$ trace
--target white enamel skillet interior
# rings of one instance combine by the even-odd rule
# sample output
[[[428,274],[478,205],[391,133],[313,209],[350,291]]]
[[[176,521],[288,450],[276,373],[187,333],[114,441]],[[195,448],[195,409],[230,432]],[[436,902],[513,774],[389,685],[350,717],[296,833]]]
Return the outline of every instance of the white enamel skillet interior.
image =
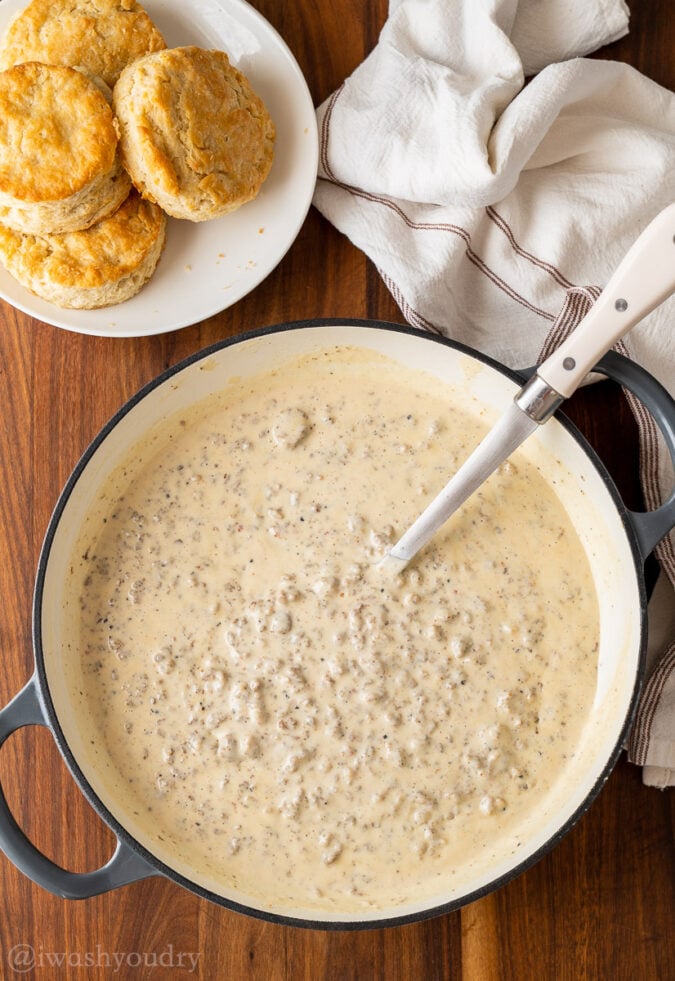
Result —
[[[568,831],[599,792],[618,757],[638,693],[646,639],[646,596],[642,569],[647,554],[675,523],[675,496],[656,512],[636,516],[626,509],[604,467],[571,424],[562,417],[551,420],[531,438],[523,449],[547,478],[572,519],[590,563],[600,605],[600,651],[593,713],[579,735],[578,751],[540,809],[519,830],[520,846],[512,840],[499,840],[481,863],[457,874],[454,888],[419,903],[342,916],[305,909],[277,909],[232,890],[177,861],[169,848],[143,830],[124,805],[106,768],[105,749],[94,739],[81,703],[75,622],[67,603],[69,557],[85,514],[108,476],[150,428],[224,387],[230,378],[258,374],[309,351],[344,345],[366,347],[460,387],[465,404],[491,425],[521,386],[523,378],[465,347],[398,325],[366,321],[325,320],[283,325],[254,332],[217,344],[167,371],[129,401],[94,440],[68,481],[52,516],[39,562],[34,601],[35,675],[0,715],[0,746],[12,731],[26,724],[48,725],[80,789],[119,838],[115,854],[103,868],[83,875],[62,870],[34,848],[17,825],[0,792],[0,847],[23,872],[48,890],[68,898],[85,898],[151,875],[164,875],[216,903],[263,918],[300,926],[351,929],[399,924],[449,911],[487,893],[534,863]],[[651,377],[617,356],[609,356],[611,365],[601,369],[636,391],[658,419],[672,454],[675,450],[675,402]]]

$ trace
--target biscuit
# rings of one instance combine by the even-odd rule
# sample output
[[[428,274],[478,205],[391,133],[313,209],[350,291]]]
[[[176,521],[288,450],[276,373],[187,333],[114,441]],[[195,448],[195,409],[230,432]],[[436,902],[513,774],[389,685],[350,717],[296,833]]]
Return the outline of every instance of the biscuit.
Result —
[[[0,73],[0,222],[25,233],[60,233],[84,228],[114,211],[129,194],[130,184],[119,155],[117,133],[112,111],[100,89],[83,74],[70,67],[25,63]]]
[[[128,198],[114,214],[85,230],[58,235],[25,235],[0,224],[0,260],[11,275],[29,291],[60,307],[78,309],[90,309],[120,303],[136,294],[152,275],[160,257],[165,241],[166,217],[159,207],[142,199],[133,189]]]
[[[233,211],[256,196],[272,165],[274,151],[275,129],[264,103],[254,92],[245,76],[230,64],[225,52],[189,46],[149,54],[124,69],[113,91],[113,107],[119,123],[122,157],[134,184],[144,196],[158,203],[171,216],[197,221],[215,218]]]
[[[34,0],[12,21],[0,44],[0,70],[23,62],[32,61],[77,67],[89,74],[100,77],[112,88],[124,67],[143,55],[166,47],[163,37],[141,6],[133,0]]]

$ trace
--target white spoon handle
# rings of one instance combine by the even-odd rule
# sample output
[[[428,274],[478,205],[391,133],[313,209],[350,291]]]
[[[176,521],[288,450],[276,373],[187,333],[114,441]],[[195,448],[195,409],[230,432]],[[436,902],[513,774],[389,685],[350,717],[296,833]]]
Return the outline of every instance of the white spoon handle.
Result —
[[[627,253],[590,311],[575,330],[537,370],[538,376],[563,397],[569,398],[597,362],[627,331],[667,298],[675,289],[675,203],[657,215],[641,234]]]
[[[379,565],[397,574],[453,513],[538,425],[546,421],[565,398],[570,397],[589,372],[614,343],[675,290],[675,203],[661,212],[645,229],[628,252],[593,307],[566,341],[538,368],[536,373],[516,396],[514,403],[448,483],[386,555]]]

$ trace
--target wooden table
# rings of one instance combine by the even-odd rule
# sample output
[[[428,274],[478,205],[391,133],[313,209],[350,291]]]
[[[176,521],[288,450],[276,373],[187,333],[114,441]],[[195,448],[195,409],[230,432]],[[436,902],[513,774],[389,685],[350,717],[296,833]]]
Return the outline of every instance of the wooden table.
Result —
[[[673,795],[642,787],[640,771],[622,759],[591,809],[559,846],[536,866],[495,893],[458,911],[417,925],[364,932],[314,932],[270,924],[225,911],[158,877],[82,903],[61,900],[33,885],[0,855],[0,978],[16,977],[8,958],[18,944],[34,949],[37,978],[111,977],[122,959],[116,976],[223,979],[416,979],[465,978],[663,980],[675,977],[675,858],[673,844]],[[142,339],[92,338],[49,327],[0,302],[0,464],[3,480],[0,502],[0,589],[3,599],[0,627],[0,704],[5,704],[32,673],[31,598],[38,553],[53,505],[77,458],[110,415],[143,384],[176,361],[212,342],[257,325],[318,316],[372,317],[402,322],[401,314],[370,263],[312,209],[293,247],[272,274],[253,293],[216,317],[174,333]],[[47,856],[78,872],[97,867],[111,855],[114,837],[82,799],[47,731],[33,726],[13,735],[0,754],[0,779],[19,822]],[[287,39],[305,74],[316,104],[330,94],[372,48],[386,16],[387,1],[255,0],[254,4]],[[630,505],[639,505],[635,428],[617,390],[608,384],[576,398],[569,412],[603,457]],[[628,62],[663,85],[675,88],[673,0],[634,0],[631,34],[601,54]],[[87,952],[99,967],[83,968]],[[196,971],[189,973],[190,953],[197,957]],[[164,967],[151,968],[154,956]]]

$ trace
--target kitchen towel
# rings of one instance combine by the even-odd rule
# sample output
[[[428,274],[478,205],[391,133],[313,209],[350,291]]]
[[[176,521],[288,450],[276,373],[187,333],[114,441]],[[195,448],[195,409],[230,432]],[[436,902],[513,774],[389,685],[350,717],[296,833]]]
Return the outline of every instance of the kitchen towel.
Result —
[[[314,203],[318,210],[371,258],[409,324],[459,340],[514,368],[541,361],[581,318],[643,227],[675,197],[675,96],[628,65],[584,57],[628,32],[629,10],[621,0],[390,0],[389,15],[373,52],[317,111],[320,134],[320,168]],[[675,536],[671,535],[656,549],[662,574],[652,602],[648,674],[628,746],[629,759],[642,766],[644,782],[657,786],[675,785]],[[672,298],[628,334],[620,347],[672,391],[675,386],[675,347],[672,342],[675,304]],[[674,476],[663,442],[649,414],[630,398],[640,431],[642,483],[647,506],[654,507],[669,494]]]

